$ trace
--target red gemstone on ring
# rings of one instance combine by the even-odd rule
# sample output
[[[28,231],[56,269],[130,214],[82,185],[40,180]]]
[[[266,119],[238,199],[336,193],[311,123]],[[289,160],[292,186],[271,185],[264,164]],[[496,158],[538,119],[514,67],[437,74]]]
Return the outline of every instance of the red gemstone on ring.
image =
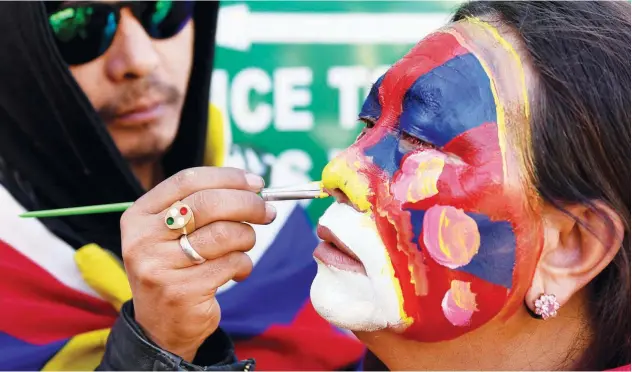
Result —
[[[185,215],[186,215],[188,211],[186,207],[181,207],[180,212],[180,214],[184,216]]]

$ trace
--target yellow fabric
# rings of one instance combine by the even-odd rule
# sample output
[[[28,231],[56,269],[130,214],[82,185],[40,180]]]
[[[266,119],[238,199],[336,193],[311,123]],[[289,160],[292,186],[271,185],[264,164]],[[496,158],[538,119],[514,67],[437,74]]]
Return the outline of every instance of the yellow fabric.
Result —
[[[102,359],[105,349],[107,338],[111,329],[102,329],[81,334],[74,337],[43,367],[43,371],[83,371],[94,370],[98,365]]]
[[[96,244],[88,244],[75,252],[75,261],[86,283],[98,293],[118,311],[120,311],[122,304],[133,297],[124,269],[118,260],[111,254]],[[94,370],[102,359],[110,329],[106,328],[83,333],[75,336],[44,366],[43,370],[48,371],[54,370],[58,371],[75,370]]]
[[[98,293],[106,300],[112,304],[117,311],[120,311],[122,304],[132,298],[132,293],[126,275],[120,262],[110,253],[95,244],[89,244],[77,250],[75,257],[75,261],[86,283]]]
[[[225,138],[226,134],[221,112],[219,108],[212,104],[209,104],[208,126],[207,137],[204,161],[205,165],[214,166],[220,166],[224,164],[227,150],[225,142]]]
[[[89,244],[77,250],[75,254],[75,262],[87,284],[119,312],[124,303],[132,298],[131,290],[124,269],[119,261],[111,254],[96,244]],[[108,328],[88,332],[74,336],[43,368],[44,371],[59,371],[94,370],[102,359],[110,329]],[[206,165],[219,166],[223,165],[227,157],[226,132],[221,112],[216,106],[209,104],[209,116],[206,147],[204,160]]]
[[[132,292],[123,267],[119,261],[111,254],[96,244],[87,244],[76,251],[75,256],[75,262],[87,284],[114,307],[119,312],[124,303],[132,298]],[[92,371],[98,366],[102,359],[110,329],[106,328],[79,334],[70,339],[59,352],[48,361],[42,370],[47,371]],[[221,166],[225,161],[227,154],[227,147],[225,141],[226,132],[220,110],[215,106],[209,103],[209,117],[206,147],[204,161],[206,165]]]

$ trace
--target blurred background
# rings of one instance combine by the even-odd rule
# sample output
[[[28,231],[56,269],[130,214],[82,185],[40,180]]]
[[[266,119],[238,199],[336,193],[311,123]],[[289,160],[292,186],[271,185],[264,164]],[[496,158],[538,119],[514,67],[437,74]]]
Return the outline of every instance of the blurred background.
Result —
[[[447,22],[459,1],[374,1],[370,2],[320,1],[285,2],[269,1],[246,2],[222,1],[218,23],[215,69],[212,81],[211,103],[216,127],[221,116],[222,129],[216,128],[211,133],[222,131],[226,148],[228,164],[247,167],[264,176],[269,186],[289,185],[320,179],[321,170],[336,152],[352,143],[363,126],[357,120],[357,115],[372,83],[424,36]],[[311,219],[315,222],[332,200],[304,201]]]

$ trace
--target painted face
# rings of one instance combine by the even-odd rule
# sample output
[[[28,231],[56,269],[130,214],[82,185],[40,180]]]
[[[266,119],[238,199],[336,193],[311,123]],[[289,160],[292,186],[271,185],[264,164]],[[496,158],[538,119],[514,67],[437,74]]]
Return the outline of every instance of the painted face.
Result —
[[[530,202],[531,191],[523,179],[525,161],[519,144],[508,136],[507,129],[525,138],[529,112],[525,76],[518,54],[494,28],[475,18],[440,30],[424,39],[377,81],[364,104],[359,117],[369,124],[355,143],[328,164],[323,173],[324,186],[336,195],[339,203],[334,203],[321,218],[318,233],[324,241],[313,253],[319,267],[311,290],[312,301],[320,314],[334,324],[356,331],[370,331],[389,328],[417,341],[440,341],[454,338],[479,327],[499,315],[507,316],[521,304],[542,245],[542,228]]]

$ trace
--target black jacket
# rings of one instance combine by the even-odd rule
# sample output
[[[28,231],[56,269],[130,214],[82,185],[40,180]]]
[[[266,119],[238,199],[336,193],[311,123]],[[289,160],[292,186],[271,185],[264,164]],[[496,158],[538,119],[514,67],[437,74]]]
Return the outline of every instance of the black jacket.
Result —
[[[235,356],[232,341],[220,328],[215,332],[202,344],[192,364],[184,361],[178,356],[161,349],[147,338],[134,319],[133,305],[131,301],[126,303],[121,310],[121,315],[113,327],[107,345],[103,361],[96,370],[179,370],[194,371],[198,370],[221,371],[253,371],[255,366],[255,361],[251,359],[240,361]]]
[[[119,202],[136,200],[144,191],[111,139],[104,125],[58,52],[48,24],[45,3],[37,1],[25,2],[0,2],[0,125],[0,182],[21,205],[30,210]],[[164,159],[164,168],[167,177],[180,170],[202,164],[206,137],[208,107],[218,6],[218,2],[198,2],[194,13],[195,31],[194,61],[178,134],[171,149]],[[198,366],[182,362],[180,358],[156,347],[146,338],[134,320],[132,304],[128,301],[111,331],[105,356],[99,368],[108,370],[183,369],[249,370],[253,368],[253,360],[238,362],[235,358],[231,341],[220,329],[204,343],[194,361]],[[40,220],[50,231],[76,249],[88,243],[96,243],[121,258],[119,218],[118,214],[91,215]]]

